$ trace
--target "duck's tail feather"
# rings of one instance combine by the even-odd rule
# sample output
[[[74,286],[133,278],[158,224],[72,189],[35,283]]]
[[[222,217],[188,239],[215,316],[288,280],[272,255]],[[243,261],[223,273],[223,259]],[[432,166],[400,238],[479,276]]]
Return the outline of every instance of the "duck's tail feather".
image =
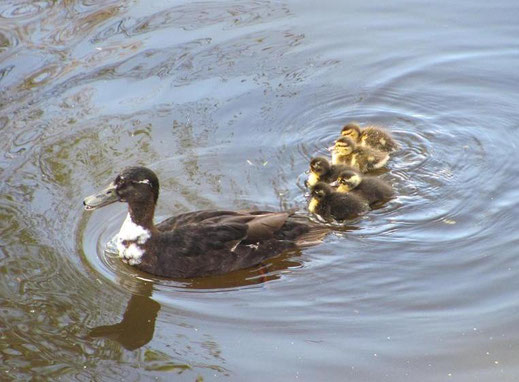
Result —
[[[297,246],[302,248],[316,245],[322,242],[326,236],[330,233],[330,229],[328,227],[315,225],[309,227],[309,230],[298,238],[295,242]]]
[[[298,247],[306,247],[316,245],[322,242],[325,237],[331,231],[329,227],[324,226],[309,220],[306,215],[292,214],[285,224],[293,226],[287,231],[291,232],[284,239],[293,240]]]

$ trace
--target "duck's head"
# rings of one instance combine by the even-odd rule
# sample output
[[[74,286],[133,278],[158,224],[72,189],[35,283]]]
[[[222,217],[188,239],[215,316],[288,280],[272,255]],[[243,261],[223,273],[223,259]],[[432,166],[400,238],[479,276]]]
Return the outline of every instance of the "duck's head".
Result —
[[[159,182],[157,177],[154,172],[147,168],[143,167],[129,167],[122,171],[109,186],[100,192],[84,199],[83,203],[86,210],[90,210],[103,207],[116,202],[126,202],[129,204],[152,203],[154,208],[159,195]]]
[[[359,138],[361,131],[360,126],[356,123],[352,122],[347,124],[342,128],[341,132],[341,136],[345,136],[350,138],[356,142]]]
[[[354,171],[350,170],[345,170],[340,173],[337,179],[338,186],[337,191],[342,192],[348,192],[355,188],[360,184],[362,180],[361,175]]]
[[[310,171],[315,174],[319,176],[321,176],[329,172],[331,166],[329,162],[326,158],[322,157],[315,157],[311,159],[310,164]]]
[[[351,154],[355,146],[355,144],[352,139],[346,136],[343,136],[338,139],[337,139],[335,143],[334,150],[338,155],[347,155]]]
[[[311,197],[320,200],[324,199],[325,197],[333,192],[333,188],[329,185],[327,183],[321,182],[316,183],[311,189]]]

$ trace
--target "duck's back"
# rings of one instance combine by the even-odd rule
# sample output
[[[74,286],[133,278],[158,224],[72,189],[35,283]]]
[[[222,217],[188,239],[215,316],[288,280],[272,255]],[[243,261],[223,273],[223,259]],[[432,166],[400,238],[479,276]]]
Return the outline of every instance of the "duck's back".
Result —
[[[370,205],[374,203],[385,201],[389,199],[393,196],[393,191],[391,186],[383,181],[379,179],[372,177],[365,177],[359,185],[353,191],[354,194],[356,194],[366,200]]]
[[[299,217],[284,212],[276,213],[261,211],[216,211],[200,211],[184,214],[168,219],[157,226],[161,233],[152,237],[146,244],[146,253],[138,267],[147,272],[161,276],[182,278],[221,274],[235,270],[253,266],[284,251],[298,247],[315,244],[329,232],[327,228],[309,224],[307,220],[303,222]]]
[[[334,192],[326,196],[325,200],[321,201],[318,206],[316,213],[326,220],[330,220],[332,219],[339,220],[352,219],[362,214],[367,211],[367,204],[359,197],[351,193],[344,193]]]
[[[385,152],[391,152],[397,150],[398,146],[390,134],[379,127],[375,126],[367,126],[362,132],[360,137],[360,141],[363,146],[367,146]]]

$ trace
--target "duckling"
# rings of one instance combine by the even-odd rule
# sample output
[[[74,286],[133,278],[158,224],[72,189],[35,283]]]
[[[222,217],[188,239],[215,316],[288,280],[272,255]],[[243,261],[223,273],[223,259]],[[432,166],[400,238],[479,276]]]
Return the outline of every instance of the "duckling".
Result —
[[[318,182],[323,181],[321,182],[331,183],[337,180],[338,174],[344,171],[348,170],[355,171],[352,167],[341,164],[333,165],[324,157],[313,157],[310,162],[310,173],[307,181],[306,182],[307,187],[313,186]]]
[[[363,129],[356,123],[352,122],[344,126],[341,131],[341,136],[345,136],[350,138],[357,144],[364,147],[367,147],[388,153],[396,151],[399,147],[390,134],[379,127],[373,126],[368,126]]]
[[[365,147],[357,146],[350,137],[342,136],[335,143],[335,145],[332,151],[332,164],[343,164],[348,165],[358,170],[363,173],[383,167],[387,162],[389,158],[388,154]]]
[[[311,188],[311,199],[308,208],[310,212],[319,215],[324,219],[328,221],[334,219],[339,221],[356,217],[368,211],[369,209],[367,202],[356,195],[349,193],[341,193],[336,191],[329,185],[323,182],[319,182]]]
[[[393,197],[394,194],[391,185],[375,177],[364,176],[353,171],[346,170],[340,173],[337,180],[338,186],[337,191],[343,193],[348,193],[356,195],[362,199],[367,201],[369,205],[388,200]]]
[[[121,172],[107,188],[99,193],[86,198],[83,203],[86,210],[93,210],[117,202],[128,203],[128,215],[119,232],[116,240],[119,257],[125,262],[145,272],[159,276],[181,278],[187,278],[226,273],[235,270],[253,266],[286,250],[317,244],[328,233],[329,229],[310,222],[306,217],[290,212],[246,211],[230,211],[208,210],[185,213],[167,219],[156,225],[153,220],[155,209],[159,194],[159,181],[154,172],[144,167],[130,167]]]

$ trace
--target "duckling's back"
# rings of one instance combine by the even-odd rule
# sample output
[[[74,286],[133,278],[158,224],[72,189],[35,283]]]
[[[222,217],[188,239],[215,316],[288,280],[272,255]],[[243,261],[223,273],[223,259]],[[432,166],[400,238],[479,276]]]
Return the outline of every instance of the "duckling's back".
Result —
[[[394,194],[392,187],[387,183],[377,178],[373,177],[365,177],[359,185],[351,192],[359,196],[365,200],[371,205],[375,203],[386,201],[392,198]]]
[[[337,192],[332,192],[317,204],[314,213],[318,214],[324,219],[328,221],[334,219],[339,221],[342,220],[354,218],[366,212],[368,209],[367,203],[358,196],[351,193],[344,194]]]
[[[392,152],[397,150],[398,146],[397,144],[388,132],[384,131],[382,128],[375,126],[369,126],[364,128],[361,134],[360,139],[361,145],[366,147],[370,147],[374,149],[382,151],[387,153]]]

